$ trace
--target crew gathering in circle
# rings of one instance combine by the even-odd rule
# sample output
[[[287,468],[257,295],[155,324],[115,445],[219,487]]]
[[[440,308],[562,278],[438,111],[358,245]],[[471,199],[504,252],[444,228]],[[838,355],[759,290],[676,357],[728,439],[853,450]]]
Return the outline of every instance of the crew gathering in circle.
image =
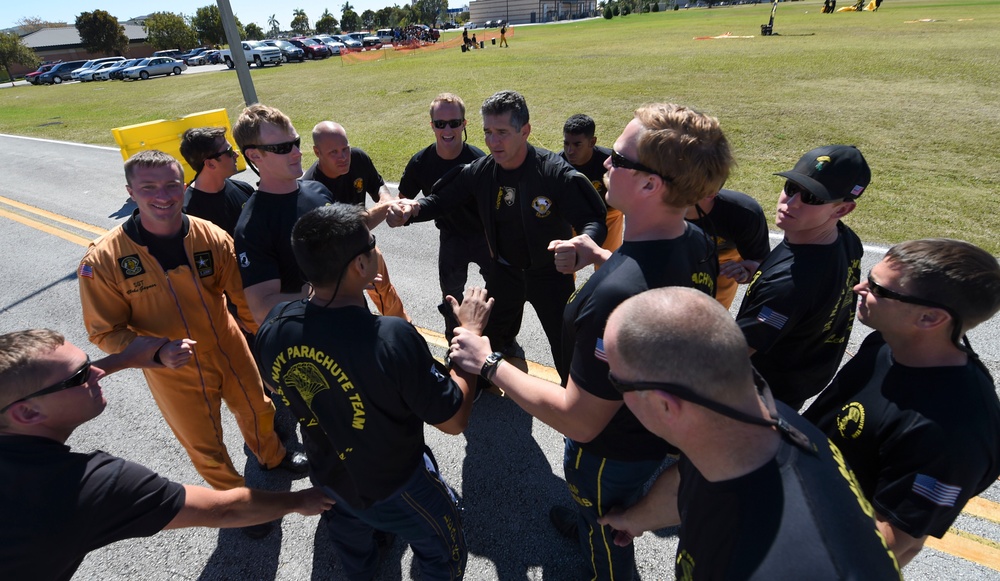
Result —
[[[302,169],[303,138],[282,111],[260,103],[244,108],[232,129],[205,127],[185,131],[179,152],[197,175],[188,185],[180,162],[159,150],[140,151],[125,162],[126,190],[137,208],[124,222],[92,242],[76,270],[86,333],[106,357],[94,361],[55,330],[33,329],[0,335],[0,501],[6,506],[0,555],[0,579],[70,579],[89,551],[122,539],[193,526],[239,528],[252,539],[266,537],[285,514],[320,515],[346,579],[372,580],[387,544],[407,543],[422,579],[461,579],[468,558],[459,500],[424,440],[424,426],[461,435],[480,395],[500,394],[565,437],[563,476],[575,510],[552,504],[550,526],[579,547],[588,578],[606,580],[638,577],[633,539],[648,531],[677,526],[677,579],[898,579],[929,536],[941,538],[968,502],[1000,477],[1000,404],[993,379],[965,335],[1000,311],[1000,263],[986,251],[960,239],[924,239],[896,243],[868,273],[862,273],[863,244],[843,219],[864,203],[873,173],[858,147],[833,144],[812,148],[779,177],[775,222],[783,237],[772,249],[764,210],[752,196],[724,187],[736,160],[718,119],[675,103],[641,105],[610,147],[598,146],[594,119],[581,113],[565,120],[562,153],[533,146],[528,105],[521,94],[503,89],[480,106],[487,152],[467,143],[466,104],[457,94],[441,93],[428,106],[434,142],[411,156],[394,195],[365,151],[352,145],[342,124],[326,119],[312,129],[313,166]],[[101,452],[77,453],[64,444],[75,429],[103,412],[102,376],[140,367],[159,411],[208,487],[177,484],[136,463]],[[439,230],[438,275],[447,356],[438,362],[406,311],[373,232],[378,226],[419,228],[431,220]],[[248,490],[222,439],[222,402],[232,411],[250,456],[264,469],[309,475],[312,487],[290,493]],[[553,383],[525,372],[519,336],[526,302],[538,316],[560,380]],[[276,412],[297,418],[304,452],[293,452],[275,429]],[[845,362],[854,320],[874,330]],[[255,186],[234,179],[240,154],[260,179]],[[481,273],[486,288],[466,285],[471,264]],[[46,537],[54,527],[70,542],[51,544]],[[747,285],[734,317],[730,310],[740,285]],[[578,287],[575,272],[595,269]]]

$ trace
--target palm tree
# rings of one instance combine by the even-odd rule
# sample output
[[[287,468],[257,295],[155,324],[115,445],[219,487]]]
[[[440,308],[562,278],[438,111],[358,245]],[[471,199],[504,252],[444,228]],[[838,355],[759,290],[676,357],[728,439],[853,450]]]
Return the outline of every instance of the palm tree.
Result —
[[[279,27],[280,25],[277,19],[275,14],[272,14],[268,20],[268,24],[270,28],[271,36],[276,37],[279,32]]]
[[[345,12],[349,10],[354,10],[354,6],[350,4],[349,0],[343,4],[342,8],[342,12]]]

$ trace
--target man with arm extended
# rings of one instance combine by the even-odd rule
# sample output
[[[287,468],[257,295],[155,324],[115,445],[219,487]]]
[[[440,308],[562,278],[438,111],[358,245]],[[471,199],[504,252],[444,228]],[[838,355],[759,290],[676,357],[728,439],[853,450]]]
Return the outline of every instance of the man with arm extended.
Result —
[[[493,261],[486,285],[490,295],[496,301],[485,332],[499,351],[510,352],[520,329],[525,301],[533,306],[548,340],[554,360],[558,360],[562,351],[561,328],[562,311],[573,290],[573,275],[558,271],[547,245],[553,240],[570,238],[576,233],[602,244],[606,235],[604,204],[588,180],[554,153],[528,144],[531,128],[526,100],[515,91],[504,90],[486,99],[481,109],[486,144],[491,153],[438,183],[431,195],[418,200],[400,200],[391,212],[389,222],[391,226],[403,225],[410,220],[427,221],[459,208],[471,197],[475,199]]]
[[[877,331],[866,338],[855,357],[846,363],[833,381],[804,414],[837,445],[856,474],[865,497],[874,505],[878,524],[903,566],[921,550],[927,536],[943,537],[970,498],[982,492],[1000,476],[1000,407],[993,378],[964,338],[964,334],[1000,311],[1000,265],[989,253],[964,241],[943,239],[907,241],[894,246],[855,289],[861,296],[857,319]]]
[[[435,143],[416,153],[407,164],[399,184],[400,198],[415,199],[419,193],[431,194],[435,183],[447,173],[486,155],[481,150],[466,143],[463,137],[466,128],[465,105],[461,98],[451,93],[441,93],[430,104],[431,125],[435,138]],[[455,325],[451,307],[444,299],[449,295],[461,301],[467,279],[469,264],[477,264],[484,280],[488,280],[491,259],[475,199],[470,197],[457,209],[436,219],[435,223],[441,233],[438,260],[439,279],[442,295],[442,304],[439,308],[445,318],[445,336],[450,341]]]
[[[226,304],[234,301],[247,329],[254,332],[256,325],[246,308],[230,236],[210,222],[182,214],[183,171],[178,161],[161,151],[149,150],[136,153],[125,164],[126,187],[137,208],[129,220],[91,243],[77,271],[85,325],[92,342],[108,354],[120,352],[139,336],[163,338],[155,359],[164,366],[143,369],[149,388],[164,418],[188,454],[198,472],[213,488],[225,490],[244,486],[244,480],[234,466],[225,445],[221,427],[221,407],[223,400],[234,415],[246,445],[264,470],[279,467],[302,474],[308,469],[302,453],[288,453],[274,431],[274,405],[265,395],[248,346]],[[263,534],[265,530],[248,531],[248,535]]]
[[[468,558],[459,512],[452,491],[441,477],[422,433],[426,423],[452,435],[464,431],[472,408],[468,374],[449,372],[433,359],[423,338],[411,324],[397,317],[374,316],[367,307],[363,292],[378,273],[374,236],[369,232],[365,210],[357,205],[336,203],[309,211],[296,223],[291,236],[295,258],[314,290],[312,297],[277,305],[259,331],[255,346],[258,363],[269,384],[280,391],[301,423],[308,451],[313,482],[323,486],[338,503],[324,520],[349,580],[373,579],[378,555],[373,530],[396,534],[411,545],[425,579],[461,579]],[[458,319],[479,329],[489,307],[480,288],[473,300],[466,300]],[[473,309],[481,316],[466,316]]]
[[[608,232],[602,248],[612,252],[620,246],[623,239],[624,217],[621,211],[607,205],[607,188],[604,182],[605,162],[611,154],[611,149],[596,145],[596,124],[590,116],[583,114],[576,114],[567,119],[563,127],[564,146],[561,157],[589,179],[597,192],[605,202],[607,212],[606,221]]]
[[[312,209],[332,202],[332,196],[326,187],[315,181],[298,181],[302,175],[300,138],[289,118],[276,108],[256,103],[242,111],[233,128],[233,134],[248,163],[261,176],[258,189],[246,204],[237,224],[234,242],[247,301],[257,323],[261,323],[268,312],[278,303],[305,297],[307,293],[306,282],[294,259],[289,238],[294,223],[302,215]]]
[[[776,225],[784,231],[784,238],[769,254],[752,278],[738,312],[737,321],[747,338],[754,366],[768,382],[776,398],[798,411],[806,400],[820,392],[834,376],[844,354],[853,324],[857,295],[853,290],[858,281],[863,250],[859,237],[840,220],[853,211],[871,179],[871,171],[861,152],[853,146],[833,145],[814,149],[802,156],[792,170],[775,174],[787,179],[778,199]]]
[[[365,208],[365,192],[377,203],[368,212],[368,227],[372,230],[385,220],[389,206],[395,199],[368,155],[361,149],[350,145],[345,129],[339,124],[328,120],[317,124],[312,130],[313,148],[317,161],[304,172],[302,179],[318,181],[328,188],[334,202],[355,204]],[[385,261],[381,251],[376,248],[376,253],[379,263],[379,276],[367,293],[381,314],[410,320],[399,296],[389,277]]]
[[[839,451],[822,433],[784,404],[774,402],[767,387],[751,369],[745,339],[727,310],[705,295],[686,288],[663,288],[646,292],[621,303],[608,320],[605,336],[611,381],[644,427],[680,448],[678,467],[664,472],[641,502],[605,516],[602,521],[620,531],[617,541],[624,544],[643,531],[680,524],[675,570],[677,579],[734,579],[749,580],[806,579],[818,581],[850,579],[902,579],[895,558],[875,524],[871,505],[857,493],[857,483]]]
[[[613,530],[596,522],[612,506],[634,502],[651,476],[675,449],[640,426],[609,382],[603,339],[606,318],[621,301],[649,289],[665,286],[688,286],[712,296],[717,269],[710,241],[699,228],[684,221],[685,208],[720,188],[734,162],[728,143],[716,119],[676,104],[651,104],[641,107],[618,139],[607,162],[608,202],[627,216],[623,244],[612,254],[585,236],[552,243],[557,264],[582,265],[596,260],[604,265],[573,295],[565,309],[563,324],[564,350],[557,362],[561,374],[569,377],[564,387],[535,378],[500,360],[486,339],[460,328],[452,344],[451,359],[468,371],[479,370],[525,410],[565,435],[564,474],[577,511],[556,506],[549,515],[559,532],[578,541],[595,579],[631,579],[636,572],[632,546],[618,547],[612,542]]]
[[[105,375],[127,367],[160,366],[151,360],[163,340],[139,336],[122,351],[91,363],[86,354],[52,330],[29,330],[0,335],[0,502],[5,507],[0,525],[0,579],[70,579],[88,552],[126,538],[151,536],[161,530],[196,526],[219,527],[243,527],[270,522],[292,512],[313,516],[329,508],[333,502],[320,489],[280,493],[251,490],[242,487],[221,491],[171,482],[141,466],[99,451],[88,453],[72,452],[65,443],[76,428],[102,413],[107,404],[98,381]]]

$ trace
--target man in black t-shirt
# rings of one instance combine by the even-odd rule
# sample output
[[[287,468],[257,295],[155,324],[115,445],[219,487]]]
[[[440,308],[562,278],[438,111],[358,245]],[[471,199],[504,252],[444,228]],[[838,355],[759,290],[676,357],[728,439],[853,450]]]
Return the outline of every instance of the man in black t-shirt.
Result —
[[[377,204],[368,210],[368,228],[374,229],[385,220],[388,207],[395,199],[368,155],[362,150],[350,145],[345,129],[338,123],[323,120],[312,129],[313,151],[318,160],[303,175],[302,180],[315,180],[329,189],[335,202],[359,205],[365,208],[365,193]],[[380,277],[367,292],[380,314],[399,317],[411,321],[395,288],[391,283],[384,258],[380,250],[376,248]]]
[[[390,211],[389,226],[436,219],[461,207],[471,198],[475,200],[493,260],[486,286],[496,303],[485,332],[500,351],[511,352],[521,325],[525,301],[533,306],[548,340],[554,360],[562,352],[560,331],[562,311],[573,290],[573,274],[558,272],[549,246],[553,240],[569,239],[575,233],[603,243],[606,233],[604,204],[587,179],[552,152],[529,145],[528,140],[531,130],[528,107],[522,95],[505,89],[486,99],[481,109],[486,143],[491,155],[478,159],[436,184],[433,194],[417,200],[400,199]]]
[[[688,209],[686,218],[704,230],[715,241],[720,269],[715,299],[729,309],[736,295],[738,284],[746,284],[770,251],[769,233],[763,209],[757,201],[744,193],[724,189],[707,197]]]
[[[467,555],[460,516],[453,493],[438,473],[429,449],[424,444],[423,426],[428,423],[449,434],[459,434],[466,428],[472,405],[468,374],[449,372],[433,359],[423,338],[412,325],[399,318],[374,316],[368,309],[362,292],[377,274],[374,237],[369,232],[363,207],[337,203],[310,211],[295,224],[291,242],[298,263],[314,289],[311,298],[276,305],[260,329],[255,347],[258,364],[271,386],[280,391],[298,417],[304,432],[313,482],[324,487],[338,502],[325,518],[332,541],[349,579],[373,579],[378,555],[373,530],[395,533],[411,545],[425,578],[462,578]],[[474,299],[463,306],[458,318],[480,330],[484,317],[469,317],[470,308],[487,315],[489,307]]]
[[[483,369],[490,380],[529,413],[566,435],[564,472],[576,512],[557,505],[549,515],[559,532],[579,542],[594,579],[631,579],[635,572],[633,548],[613,545],[611,528],[600,526],[596,520],[612,506],[634,503],[652,475],[674,449],[639,425],[608,380],[603,331],[608,315],[620,302],[645,290],[665,286],[688,286],[713,296],[717,268],[708,239],[700,229],[684,220],[685,209],[723,184],[734,161],[727,141],[716,119],[675,104],[653,104],[640,108],[615,143],[616,155],[608,159],[608,201],[628,216],[623,244],[612,254],[586,236],[552,242],[556,265],[571,271],[596,262],[604,265],[573,295],[564,310],[562,351],[555,361],[561,376],[568,377],[564,387],[534,378],[509,364],[501,364],[497,353],[490,354],[490,342],[464,329],[457,330],[450,354],[453,361],[469,371]],[[663,151],[676,151],[685,161],[659,154]],[[690,150],[669,145],[686,143]]]
[[[236,489],[220,491],[174,483],[141,466],[99,451],[88,454],[73,452],[65,443],[76,428],[99,415],[107,404],[98,381],[105,375],[129,367],[159,367],[152,358],[164,341],[154,338],[138,338],[122,351],[92,363],[83,351],[64,340],[61,334],[48,330],[29,330],[0,335],[0,503],[4,507],[0,527],[0,579],[70,579],[88,552],[126,538],[151,536],[161,530],[196,526],[219,527],[240,527],[268,522],[291,512],[314,516],[333,504],[319,489],[279,493]]]
[[[703,294],[683,287],[651,290],[623,302],[609,317],[604,337],[611,382],[644,427],[681,449],[680,465],[661,474],[640,502],[611,510],[600,521],[617,530],[615,543],[626,544],[645,531],[680,524],[675,570],[677,580],[728,579],[750,580],[805,579],[820,581],[848,579],[902,579],[895,558],[875,524],[871,507],[857,491],[857,485],[839,450],[816,429],[787,406],[772,399],[765,383],[756,381],[747,353],[747,342],[726,309]]]
[[[305,297],[307,290],[306,280],[294,260],[289,237],[295,221],[309,210],[332,202],[332,195],[324,185],[311,181],[298,181],[302,175],[300,138],[289,118],[276,108],[257,103],[243,110],[233,128],[233,134],[249,165],[260,177],[259,187],[246,204],[236,227],[234,242],[246,299],[256,321],[260,324],[272,307],[280,302]]]
[[[602,248],[612,252],[620,246],[623,238],[624,218],[622,212],[606,204],[607,187],[604,182],[604,177],[607,171],[604,166],[606,160],[611,154],[611,150],[605,147],[597,146],[596,127],[594,120],[590,116],[583,114],[576,114],[567,119],[563,127],[564,145],[561,157],[589,179],[597,192],[605,203],[607,210],[606,222],[608,233]]]
[[[885,257],[856,288],[862,296],[857,319],[877,331],[866,338],[857,355],[844,365],[834,380],[804,414],[830,437],[857,475],[863,494],[874,506],[878,523],[903,566],[920,551],[928,535],[942,538],[970,498],[984,490],[1000,477],[1000,407],[993,379],[963,335],[1000,311],[1000,263],[986,251],[959,240],[932,239],[905,242],[891,247]]]
[[[435,183],[447,173],[486,155],[480,149],[467,144],[463,138],[466,126],[465,105],[461,98],[451,93],[441,93],[430,103],[431,126],[435,136],[435,143],[415,154],[406,165],[398,187],[400,198],[415,199],[419,193],[431,194]],[[470,263],[478,265],[480,274],[487,280],[491,258],[474,198],[469,198],[455,211],[439,217],[434,221],[440,232],[440,241],[438,261],[439,279],[442,295],[441,311],[445,318],[445,336],[450,341],[454,325],[450,306],[443,299],[449,295],[460,301],[463,295]]]
[[[226,139],[226,130],[222,127],[202,127],[189,129],[182,135],[180,150],[182,156],[197,173],[185,192],[184,203],[184,212],[210,221],[226,231],[232,237],[241,212],[255,188],[245,182],[230,179],[237,171],[236,160],[239,154]]]
[[[812,150],[801,157],[792,170],[775,174],[787,178],[777,204],[776,225],[784,231],[784,238],[771,252],[751,279],[737,316],[737,321],[747,338],[754,366],[768,382],[776,398],[798,411],[806,400],[821,391],[833,377],[845,352],[853,323],[857,295],[853,290],[858,281],[863,250],[859,237],[840,220],[852,211],[872,178],[869,166],[860,151],[853,146],[831,145]]]

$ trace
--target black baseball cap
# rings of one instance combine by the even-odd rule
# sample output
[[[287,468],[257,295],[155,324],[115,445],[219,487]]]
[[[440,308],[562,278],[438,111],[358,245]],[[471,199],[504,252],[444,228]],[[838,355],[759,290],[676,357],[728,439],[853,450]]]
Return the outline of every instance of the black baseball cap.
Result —
[[[859,197],[870,183],[871,171],[863,155],[855,146],[839,145],[830,145],[811,150],[799,159],[792,170],[773,174],[786,178],[815,196],[828,201],[853,200]]]

